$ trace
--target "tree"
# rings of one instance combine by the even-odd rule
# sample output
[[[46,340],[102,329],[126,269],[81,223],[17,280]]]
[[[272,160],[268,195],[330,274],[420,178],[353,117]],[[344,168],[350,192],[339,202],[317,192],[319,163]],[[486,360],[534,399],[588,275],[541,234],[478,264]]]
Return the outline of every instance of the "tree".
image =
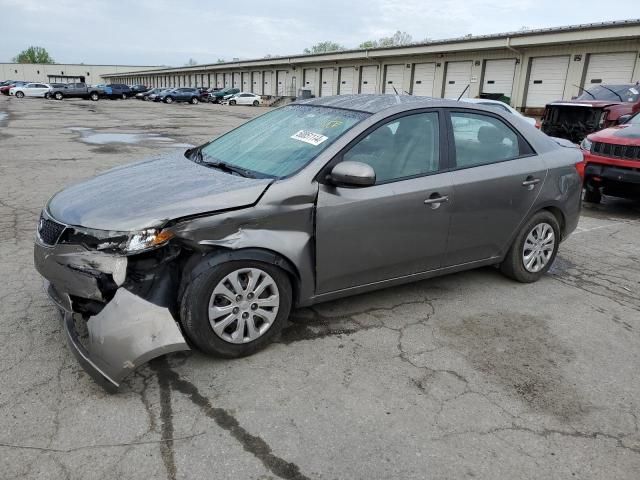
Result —
[[[45,48],[37,46],[31,46],[21,52],[11,60],[15,63],[28,64],[51,64],[55,63]]]
[[[325,41],[316,44],[309,48],[304,49],[303,53],[308,54],[325,53],[329,52],[345,50],[345,47],[335,42],[329,41]]]
[[[186,64],[183,66],[194,66],[198,64],[198,63],[195,59],[191,58],[190,58]]]
[[[364,42],[359,45],[359,48],[364,49],[378,48],[398,46],[410,44],[413,40],[411,35],[406,32],[398,31],[392,36],[388,37],[383,37],[378,40],[369,40]]]

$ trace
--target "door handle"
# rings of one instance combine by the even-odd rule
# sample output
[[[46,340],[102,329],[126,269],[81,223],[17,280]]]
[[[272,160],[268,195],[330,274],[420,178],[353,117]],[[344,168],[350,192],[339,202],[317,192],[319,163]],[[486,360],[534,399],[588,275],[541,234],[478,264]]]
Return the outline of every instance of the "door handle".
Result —
[[[439,208],[441,203],[447,202],[450,198],[446,195],[442,196],[438,193],[433,193],[428,199],[424,200],[424,204],[430,205],[431,209],[435,209]]]
[[[533,187],[541,181],[539,178],[535,178],[531,176],[528,176],[525,181],[522,182],[522,186],[529,187],[533,188]]]

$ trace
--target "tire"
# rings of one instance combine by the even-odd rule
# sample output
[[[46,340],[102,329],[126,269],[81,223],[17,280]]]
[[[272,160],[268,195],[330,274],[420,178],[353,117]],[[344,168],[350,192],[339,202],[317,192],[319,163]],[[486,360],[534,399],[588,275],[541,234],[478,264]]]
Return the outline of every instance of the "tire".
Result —
[[[190,340],[205,353],[226,358],[236,358],[250,355],[265,347],[279,332],[288,318],[292,304],[292,295],[291,284],[286,273],[273,265],[256,261],[240,260],[227,262],[210,268],[191,281],[186,287],[180,303],[180,320],[185,332]],[[243,302],[229,301],[226,295],[214,293],[227,278],[231,278],[239,272],[241,288],[243,275],[246,280],[244,288],[248,288],[249,269],[259,287],[264,282],[270,286],[253,298],[254,303],[262,295],[277,296],[278,306],[271,310],[255,308],[246,290],[241,291]],[[210,306],[214,309],[216,303],[221,304],[220,309],[233,308],[227,313],[219,313],[219,317],[211,320],[209,316]],[[227,283],[227,290],[231,295],[235,293],[231,283]],[[272,318],[263,317],[258,313],[251,312],[262,312]],[[214,330],[213,323],[218,325],[218,334]],[[240,333],[241,322],[247,322]],[[261,299],[266,302],[266,298]]]
[[[20,91],[16,92],[15,96],[17,97],[15,98],[24,98],[24,93]]]
[[[123,100],[126,100],[127,99],[127,95],[124,93],[122,93],[120,98]]]
[[[146,97],[143,97],[144,102],[145,101],[149,101],[149,100],[148,96],[144,96]]]
[[[254,107],[258,107],[259,105],[259,101],[255,100],[252,104]]]
[[[542,210],[533,215],[523,226],[517,235],[500,267],[503,274],[512,279],[522,283],[531,283],[540,279],[548,270],[555,260],[560,240],[560,230],[557,218],[550,211]],[[528,267],[525,263],[527,258],[532,258],[533,264]],[[552,231],[552,237],[548,236]],[[550,243],[549,238],[551,238],[552,244]]]
[[[96,92],[91,92],[89,96],[90,100],[95,102],[99,100],[99,94]]]
[[[199,102],[197,97],[192,97],[190,101],[191,104],[194,105],[198,104]]]
[[[47,92],[48,93],[45,93],[44,97],[45,99],[49,99],[51,98],[51,94]]]
[[[234,100],[230,100],[229,103],[229,105],[235,106],[237,102]]]
[[[62,100],[64,97],[62,93],[61,92],[57,92],[54,94],[54,98],[57,100]]]
[[[587,185],[585,191],[583,198],[585,202],[590,203],[597,204],[601,203],[602,197],[601,193],[599,188],[595,187],[591,187]]]
[[[164,99],[164,103],[170,104],[173,103],[174,100],[173,97],[172,97],[169,96]]]

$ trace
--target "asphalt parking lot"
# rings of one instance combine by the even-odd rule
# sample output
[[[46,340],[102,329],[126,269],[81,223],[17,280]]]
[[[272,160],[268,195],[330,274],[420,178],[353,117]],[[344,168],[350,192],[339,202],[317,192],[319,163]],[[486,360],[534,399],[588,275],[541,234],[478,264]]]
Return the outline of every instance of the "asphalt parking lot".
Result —
[[[45,295],[32,261],[33,234],[39,213],[48,198],[63,186],[114,166],[212,138],[264,111],[264,108],[149,104],[141,101],[21,100],[0,96],[0,428],[0,477],[4,479],[141,479],[522,479],[637,479],[640,471],[640,203],[607,198],[601,206],[584,208],[579,228],[562,246],[550,274],[534,285],[512,283],[490,267],[297,310],[277,343],[251,357],[234,361],[213,359],[196,352],[159,359],[130,376],[120,394],[108,395],[87,376],[66,347],[56,310]]]

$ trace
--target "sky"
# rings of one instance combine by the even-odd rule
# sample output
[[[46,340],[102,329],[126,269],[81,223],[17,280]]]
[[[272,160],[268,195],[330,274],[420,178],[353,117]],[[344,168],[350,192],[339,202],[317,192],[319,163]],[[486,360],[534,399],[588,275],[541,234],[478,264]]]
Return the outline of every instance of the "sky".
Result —
[[[407,31],[415,41],[516,31],[522,28],[540,28],[636,18],[640,16],[637,12],[637,1],[616,0],[615,8],[605,9],[606,2],[589,0],[325,0],[316,1],[296,0],[243,0],[239,2],[213,2],[206,0],[0,0],[0,62],[8,62],[21,51],[31,45],[45,47],[57,63],[68,63],[182,66],[192,58],[199,63],[214,63],[220,58],[225,60],[259,58],[269,55],[301,54],[304,48],[322,41],[334,41],[353,49],[363,41],[392,35],[396,30]]]

